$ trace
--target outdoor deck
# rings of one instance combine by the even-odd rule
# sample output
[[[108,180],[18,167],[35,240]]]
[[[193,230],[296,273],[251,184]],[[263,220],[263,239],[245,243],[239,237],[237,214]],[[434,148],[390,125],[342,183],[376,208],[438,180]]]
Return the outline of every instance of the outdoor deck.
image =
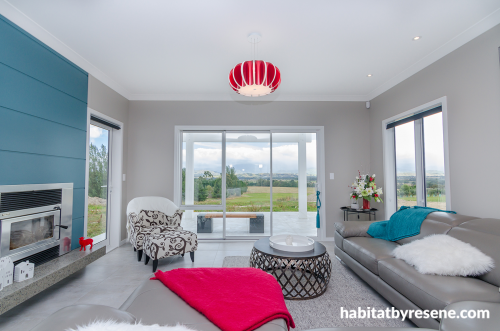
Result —
[[[310,236],[316,236],[317,232],[316,226],[316,212],[307,212],[307,219],[299,219],[299,212],[275,212],[273,215],[273,234],[292,234]],[[258,235],[265,236],[270,236],[270,212],[262,212],[264,215],[265,225],[263,234],[250,234],[248,231],[248,219],[236,218],[227,218],[226,237],[235,236],[241,237],[244,236],[254,236]],[[223,222],[222,218],[213,218],[213,233],[198,233],[198,239],[221,239],[223,235]],[[182,223],[182,228],[196,233],[197,226],[197,212],[195,212],[192,219],[183,218]],[[237,214],[232,211],[231,214]]]

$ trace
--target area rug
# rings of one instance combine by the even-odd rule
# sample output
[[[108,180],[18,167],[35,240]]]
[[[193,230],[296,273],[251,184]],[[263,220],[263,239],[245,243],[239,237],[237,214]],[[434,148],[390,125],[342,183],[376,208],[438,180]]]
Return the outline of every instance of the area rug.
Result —
[[[343,265],[332,255],[332,275],[326,292],[321,296],[314,299],[298,301],[285,300],[287,307],[295,322],[296,326],[295,330],[304,330],[320,328],[347,327],[415,327],[411,322],[403,321],[399,319],[380,319],[372,318],[362,319],[358,318],[354,319],[341,318],[341,307],[347,310],[369,309],[384,310],[392,307],[388,302],[376,293],[362,280],[347,267]],[[223,267],[249,267],[249,257],[241,256],[227,256],[223,262]]]

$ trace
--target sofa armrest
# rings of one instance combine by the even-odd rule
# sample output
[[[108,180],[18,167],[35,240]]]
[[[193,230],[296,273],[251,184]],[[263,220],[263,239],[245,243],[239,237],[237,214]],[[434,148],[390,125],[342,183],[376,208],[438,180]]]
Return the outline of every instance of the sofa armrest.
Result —
[[[338,221],[334,223],[336,230],[343,238],[354,237],[372,237],[367,234],[368,229],[371,224],[377,221]]]
[[[439,331],[459,331],[482,330],[498,330],[498,326],[500,325],[500,303],[469,301],[464,301],[451,304],[446,307],[447,312],[448,311],[454,310],[457,317],[463,311],[470,311],[474,310],[476,314],[480,311],[489,311],[489,318],[448,318],[444,318],[441,322]]]
[[[47,318],[30,330],[33,331],[64,331],[71,328],[76,329],[78,325],[85,325],[97,320],[113,320],[117,322],[135,323],[137,320],[132,314],[109,306],[87,304],[68,306],[59,310]]]

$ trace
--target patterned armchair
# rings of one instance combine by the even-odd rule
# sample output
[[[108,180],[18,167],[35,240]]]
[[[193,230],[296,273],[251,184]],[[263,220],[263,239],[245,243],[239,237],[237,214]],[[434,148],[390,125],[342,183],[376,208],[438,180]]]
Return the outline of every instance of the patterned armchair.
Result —
[[[139,197],[130,201],[127,207],[127,230],[129,240],[133,246],[135,251],[137,251],[138,261],[141,261],[145,236],[152,234],[164,233],[174,231],[182,231],[181,223],[183,212],[179,210],[177,206],[171,201],[165,198],[159,197]]]

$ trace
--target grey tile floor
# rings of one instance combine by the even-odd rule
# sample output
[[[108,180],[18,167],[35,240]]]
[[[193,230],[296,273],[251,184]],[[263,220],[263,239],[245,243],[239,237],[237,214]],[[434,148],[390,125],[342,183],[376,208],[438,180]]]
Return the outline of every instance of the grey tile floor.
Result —
[[[63,307],[76,304],[96,304],[107,305],[118,308],[142,281],[152,276],[152,263],[146,266],[143,262],[138,262],[130,244],[126,244],[110,252],[103,257],[89,265],[85,268],[0,316],[0,331],[28,331],[42,320]],[[191,262],[189,255],[172,257],[159,261],[159,269],[164,271],[182,267],[221,267],[225,256],[249,256],[253,245],[253,241],[239,241],[216,243],[200,242],[195,255],[195,263]],[[335,244],[331,242],[323,242],[334,259],[333,249]],[[367,286],[368,290],[372,290]]]

